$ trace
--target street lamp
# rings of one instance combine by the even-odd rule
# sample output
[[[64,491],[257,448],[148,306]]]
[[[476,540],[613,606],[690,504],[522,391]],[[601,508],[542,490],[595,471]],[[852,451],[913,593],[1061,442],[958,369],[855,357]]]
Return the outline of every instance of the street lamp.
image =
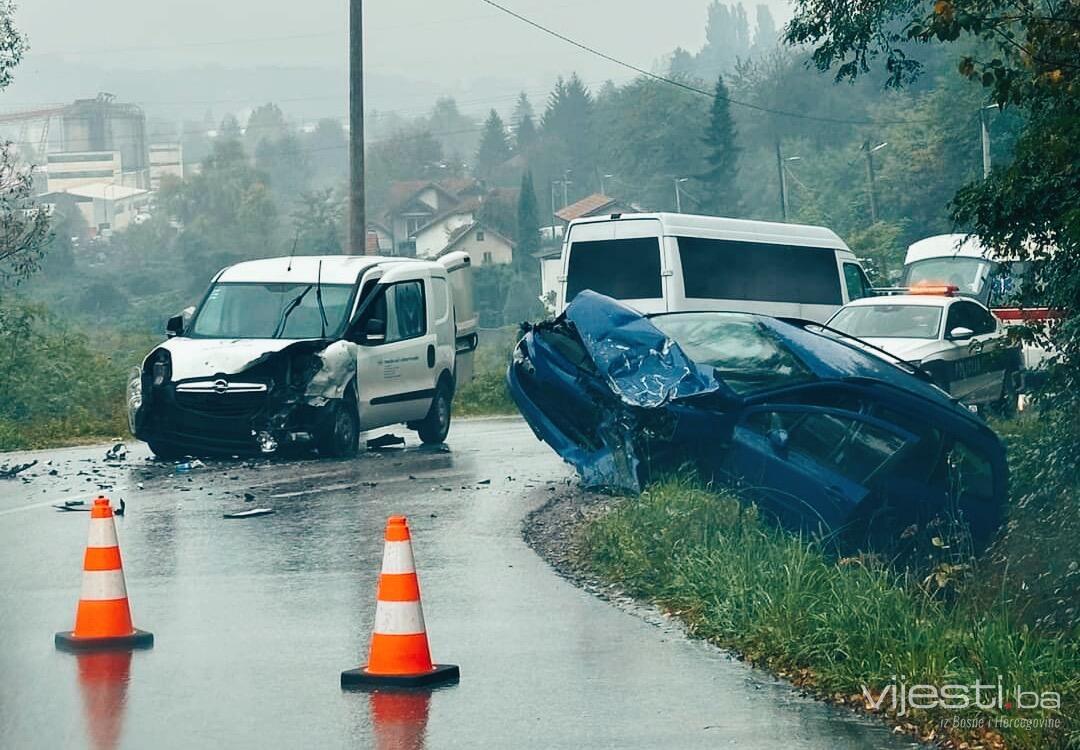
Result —
[[[789,162],[799,161],[803,158],[801,156],[783,157],[780,142],[778,138],[775,143],[775,147],[780,193],[780,203],[782,216],[782,220],[786,222],[788,218],[789,208],[789,202],[787,184],[784,163]]]
[[[680,185],[690,180],[688,178],[675,178],[674,181],[675,188],[676,210],[677,214],[682,212],[681,203],[681,194]]]
[[[882,142],[875,146],[870,147],[870,140],[865,140],[862,148],[866,155],[866,168],[871,215],[872,223],[877,223],[878,209],[875,185],[875,178],[873,158],[873,154],[889,145],[888,142]]]
[[[991,159],[989,125],[989,117],[988,112],[991,110],[1000,110],[999,104],[991,104],[980,109],[980,122],[982,153],[983,171],[984,180],[989,177],[991,170]]]

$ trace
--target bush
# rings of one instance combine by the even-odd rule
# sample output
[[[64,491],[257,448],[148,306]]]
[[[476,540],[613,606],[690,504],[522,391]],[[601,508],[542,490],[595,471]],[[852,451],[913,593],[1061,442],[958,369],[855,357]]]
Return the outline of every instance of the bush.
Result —
[[[0,451],[74,443],[86,439],[127,435],[126,410],[124,396],[127,373],[149,346],[149,337],[100,332],[94,339],[69,331],[39,306],[8,303],[0,308]]]

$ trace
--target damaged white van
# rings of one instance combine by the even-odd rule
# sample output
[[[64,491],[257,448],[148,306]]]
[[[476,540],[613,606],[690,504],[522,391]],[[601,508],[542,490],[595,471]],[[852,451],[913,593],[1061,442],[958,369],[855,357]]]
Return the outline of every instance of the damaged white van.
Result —
[[[466,253],[456,251],[435,261],[367,256],[283,257],[238,263],[217,273],[199,306],[169,320],[166,341],[152,351],[130,378],[127,392],[130,428],[160,458],[214,454],[271,453],[286,444],[308,444],[324,456],[348,456],[358,451],[360,432],[404,422],[426,443],[442,443],[448,432],[455,388],[472,377],[472,357],[478,341],[472,295],[471,260]]]

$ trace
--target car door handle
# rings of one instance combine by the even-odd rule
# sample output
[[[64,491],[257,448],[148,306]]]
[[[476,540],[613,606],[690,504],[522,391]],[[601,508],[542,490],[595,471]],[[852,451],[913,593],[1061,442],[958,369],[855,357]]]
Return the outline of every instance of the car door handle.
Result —
[[[427,363],[429,368],[433,368],[435,365],[436,354],[436,350],[434,345],[429,345],[427,348]]]

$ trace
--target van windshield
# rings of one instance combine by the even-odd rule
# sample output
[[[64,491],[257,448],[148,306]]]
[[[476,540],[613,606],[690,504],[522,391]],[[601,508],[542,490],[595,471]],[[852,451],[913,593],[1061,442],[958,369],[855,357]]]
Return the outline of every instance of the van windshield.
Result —
[[[263,338],[308,339],[324,337],[323,313],[326,319],[325,337],[339,338],[346,324],[353,290],[353,285],[321,284],[322,311],[319,304],[318,285],[309,283],[218,283],[213,285],[190,327],[189,336],[201,338]]]
[[[658,299],[662,297],[661,280],[660,245],[657,237],[636,238],[573,242],[571,246],[568,266],[566,300],[568,304],[581,291],[588,289],[615,299]]]
[[[943,257],[925,259],[908,264],[905,270],[904,286],[927,285],[956,285],[962,294],[976,297],[986,303],[986,285],[993,263],[985,259],[968,257]]]

